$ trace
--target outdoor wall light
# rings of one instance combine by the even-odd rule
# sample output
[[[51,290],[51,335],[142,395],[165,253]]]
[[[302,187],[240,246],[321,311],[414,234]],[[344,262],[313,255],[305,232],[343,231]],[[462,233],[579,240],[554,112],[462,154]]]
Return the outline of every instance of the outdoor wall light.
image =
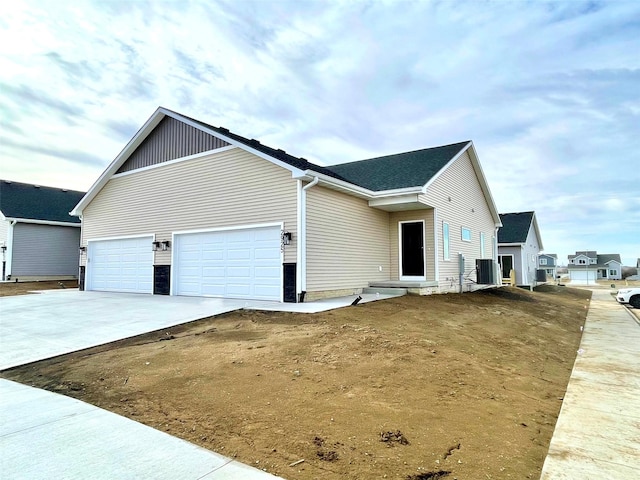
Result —
[[[80,246],[79,249],[79,254],[81,255],[85,253],[87,249],[87,247],[85,246]],[[2,247],[3,249],[3,250],[7,247]]]
[[[283,231],[281,236],[282,244],[285,245],[290,245],[292,239],[292,235],[291,233],[287,231]]]
[[[7,250],[7,246],[5,245],[3,245],[0,247],[3,253]]]
[[[168,241],[164,241],[160,242],[161,249],[162,251],[166,251],[170,248],[171,244],[171,242],[167,240]]]
[[[152,251],[156,251],[160,249],[160,244],[162,243],[158,241],[154,241],[153,243],[152,241]]]

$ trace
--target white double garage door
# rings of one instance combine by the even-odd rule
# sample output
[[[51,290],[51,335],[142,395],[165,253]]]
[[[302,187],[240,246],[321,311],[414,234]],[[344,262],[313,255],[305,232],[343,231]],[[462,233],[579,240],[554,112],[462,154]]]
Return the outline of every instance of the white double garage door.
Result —
[[[579,270],[569,270],[571,283],[578,284],[595,284],[597,279],[597,270]]]
[[[282,264],[279,226],[262,227],[178,234],[174,235],[172,250],[171,294],[176,295],[256,299],[280,301],[282,296]],[[90,290],[139,293],[153,293],[153,267],[152,236],[143,237],[89,241],[85,289]]]

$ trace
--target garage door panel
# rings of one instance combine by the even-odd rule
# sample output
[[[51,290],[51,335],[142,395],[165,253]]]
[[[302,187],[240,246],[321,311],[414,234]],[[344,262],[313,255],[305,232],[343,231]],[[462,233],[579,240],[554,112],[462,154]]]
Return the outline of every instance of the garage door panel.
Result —
[[[153,267],[153,254],[151,250],[151,237],[140,237],[142,238],[107,240],[103,241],[90,241],[88,245],[87,284],[87,290],[96,290],[141,293],[152,293]]]
[[[281,272],[280,227],[265,227],[267,228],[244,229],[176,235],[174,245],[174,293],[178,295],[204,295],[237,298],[247,298],[281,300]],[[192,268],[195,261],[199,268],[197,272]]]

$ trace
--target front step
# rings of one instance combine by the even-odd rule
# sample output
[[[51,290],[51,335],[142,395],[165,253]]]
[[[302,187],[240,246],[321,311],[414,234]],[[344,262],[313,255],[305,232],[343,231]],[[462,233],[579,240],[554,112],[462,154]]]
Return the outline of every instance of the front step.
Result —
[[[375,294],[377,293],[387,295],[392,295],[401,296],[407,294],[407,288],[383,287],[367,287],[363,289],[363,294]]]

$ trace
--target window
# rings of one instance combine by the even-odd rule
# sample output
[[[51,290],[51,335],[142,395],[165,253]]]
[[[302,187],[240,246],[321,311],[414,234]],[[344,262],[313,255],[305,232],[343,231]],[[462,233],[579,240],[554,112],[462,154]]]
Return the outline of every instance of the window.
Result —
[[[579,259],[578,262],[578,264],[585,265],[586,263],[587,262],[583,259]]]
[[[484,258],[485,246],[485,237],[483,232],[481,232],[480,235],[480,258]]]
[[[609,273],[610,276],[614,276],[617,275],[617,271],[615,270],[610,270]]]
[[[470,242],[472,237],[471,236],[471,231],[469,228],[461,227],[461,237],[463,241],[465,241]]]
[[[547,259],[545,258],[540,258],[540,265],[547,265]]]
[[[449,224],[447,223],[443,223],[443,259],[445,260],[449,260],[450,258],[449,234]]]

